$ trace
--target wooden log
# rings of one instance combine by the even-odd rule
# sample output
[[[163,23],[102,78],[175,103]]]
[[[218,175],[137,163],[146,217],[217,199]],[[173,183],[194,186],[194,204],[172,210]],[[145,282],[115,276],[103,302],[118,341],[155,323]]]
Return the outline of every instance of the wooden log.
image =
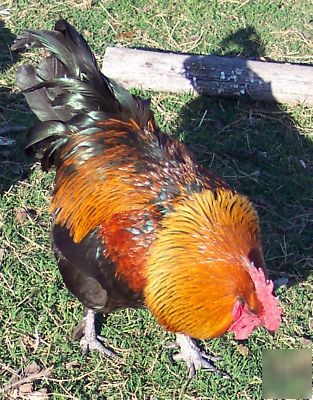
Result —
[[[220,97],[246,97],[253,100],[272,101],[284,103],[300,103],[313,106],[313,66],[283,63],[255,61],[239,58],[232,58],[209,55],[188,55],[155,51],[151,51],[114,47],[108,47],[105,53],[102,72],[127,88],[138,88],[147,90],[177,93],[188,92]]]

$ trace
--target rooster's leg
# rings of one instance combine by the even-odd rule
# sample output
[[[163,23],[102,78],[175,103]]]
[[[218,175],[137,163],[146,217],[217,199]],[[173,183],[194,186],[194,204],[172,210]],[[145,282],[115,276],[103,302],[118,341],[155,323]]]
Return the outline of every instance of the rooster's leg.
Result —
[[[213,372],[217,372],[227,379],[230,377],[226,374],[216,369],[213,363],[215,361],[219,358],[218,357],[214,357],[207,354],[199,349],[194,340],[188,336],[181,334],[176,334],[176,343],[180,348],[180,352],[172,357],[177,361],[182,360],[186,362],[189,374],[189,378],[193,378],[196,372],[201,369],[206,369]]]
[[[117,357],[115,353],[108,349],[107,350],[101,342],[105,339],[97,334],[95,327],[95,311],[87,308],[85,314],[77,330],[81,331],[82,335],[80,343],[84,356],[88,351],[95,350],[109,357]],[[76,332],[76,336],[78,336]]]

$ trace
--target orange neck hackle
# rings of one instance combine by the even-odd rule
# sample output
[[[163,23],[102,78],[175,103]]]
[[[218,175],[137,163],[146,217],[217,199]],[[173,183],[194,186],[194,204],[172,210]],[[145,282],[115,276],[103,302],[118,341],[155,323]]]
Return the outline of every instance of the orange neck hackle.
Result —
[[[247,303],[252,311],[259,312],[261,307],[255,294],[254,285],[242,262],[243,257],[247,258],[252,249],[258,249],[259,258],[262,258],[259,235],[259,221],[255,210],[247,198],[226,189],[217,189],[216,192],[206,191],[194,195],[184,203],[176,205],[175,209],[163,222],[146,264],[146,272],[147,284],[144,292],[146,304],[154,314],[160,324],[170,331],[183,333],[199,339],[221,336],[233,322],[233,311],[237,301]]]

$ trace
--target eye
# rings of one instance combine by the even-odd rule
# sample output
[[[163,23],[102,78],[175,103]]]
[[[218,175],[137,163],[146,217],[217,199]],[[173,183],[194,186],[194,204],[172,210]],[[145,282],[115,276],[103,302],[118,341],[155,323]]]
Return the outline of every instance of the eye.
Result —
[[[249,261],[257,268],[264,268],[264,262],[262,253],[260,249],[255,247],[249,250],[248,257]]]

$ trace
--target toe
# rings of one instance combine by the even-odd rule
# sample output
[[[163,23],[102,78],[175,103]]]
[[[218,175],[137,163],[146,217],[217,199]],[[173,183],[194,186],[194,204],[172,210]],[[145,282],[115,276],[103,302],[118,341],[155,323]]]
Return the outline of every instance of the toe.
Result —
[[[194,365],[195,364],[193,364],[189,366],[188,371],[188,377],[189,379],[193,379],[196,373],[196,369]]]

